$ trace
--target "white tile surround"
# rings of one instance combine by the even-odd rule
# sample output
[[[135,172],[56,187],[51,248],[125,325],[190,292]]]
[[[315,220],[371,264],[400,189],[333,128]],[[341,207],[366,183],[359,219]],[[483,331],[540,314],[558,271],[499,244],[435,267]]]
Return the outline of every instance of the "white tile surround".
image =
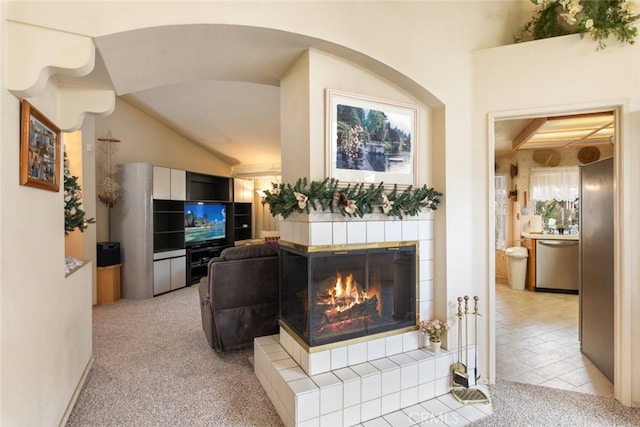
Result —
[[[363,218],[355,218],[345,217],[336,213],[312,212],[308,215],[295,213],[291,215],[285,220],[280,221],[280,234],[282,240],[305,246],[341,245],[414,241],[418,241],[418,293],[419,319],[429,319],[433,317],[433,256],[434,214],[430,212],[421,213],[417,216],[401,219],[391,218],[383,214],[371,214]]]
[[[435,354],[420,346],[421,334],[417,330],[393,336],[309,354],[296,343],[283,329],[278,335],[257,338],[254,342],[254,367],[256,375],[286,426],[348,426],[360,424],[404,409],[406,425],[412,425],[420,421],[423,414],[418,412],[413,417],[406,409],[431,400],[450,393],[450,366],[456,359],[455,353],[445,350]],[[303,366],[310,358],[315,358],[314,372],[308,374]],[[474,363],[473,349],[470,349],[469,363]]]
[[[281,418],[286,426],[348,426],[376,420],[383,416],[395,416],[398,411],[403,410],[401,425],[411,425],[421,421],[408,415],[407,408],[419,407],[420,403],[448,394],[450,390],[450,365],[457,360],[453,352],[442,350],[436,355],[424,348],[424,336],[416,330],[383,337],[373,337],[365,342],[345,342],[343,346],[309,353],[281,327],[279,335],[257,338],[254,342],[255,372]],[[399,219],[380,214],[367,215],[366,219],[344,217],[339,214],[313,212],[309,214],[294,214],[280,222],[281,240],[305,246],[351,245],[416,241],[418,245],[417,300],[420,320],[433,318],[433,213],[422,213],[418,216]]]

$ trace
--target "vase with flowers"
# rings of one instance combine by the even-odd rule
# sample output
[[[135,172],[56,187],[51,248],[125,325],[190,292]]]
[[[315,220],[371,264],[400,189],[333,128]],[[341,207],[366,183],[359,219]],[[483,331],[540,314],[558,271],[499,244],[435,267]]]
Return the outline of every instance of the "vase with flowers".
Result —
[[[440,348],[442,338],[447,332],[450,328],[446,321],[442,321],[438,319],[434,319],[426,321],[421,321],[419,324],[420,331],[424,333],[429,336],[430,347],[432,352],[438,352]]]

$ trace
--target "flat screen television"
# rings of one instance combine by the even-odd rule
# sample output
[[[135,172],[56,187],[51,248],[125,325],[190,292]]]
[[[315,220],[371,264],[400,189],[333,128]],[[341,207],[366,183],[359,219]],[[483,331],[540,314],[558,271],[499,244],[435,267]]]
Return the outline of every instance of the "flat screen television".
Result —
[[[185,202],[184,214],[185,218],[185,245],[196,245],[202,243],[217,242],[221,242],[226,240],[226,204],[222,203],[206,202]]]

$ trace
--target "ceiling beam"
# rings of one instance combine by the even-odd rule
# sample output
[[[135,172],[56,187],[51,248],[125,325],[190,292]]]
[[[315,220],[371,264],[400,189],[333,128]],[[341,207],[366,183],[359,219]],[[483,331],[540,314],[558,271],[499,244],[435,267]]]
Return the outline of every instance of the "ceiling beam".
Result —
[[[553,116],[546,118],[551,121],[558,120],[576,119],[589,118],[598,118],[613,117],[613,111],[604,111],[606,112],[601,112],[585,113],[569,115]]]
[[[609,127],[613,125],[613,121],[595,129],[581,138],[571,142],[570,143],[566,145],[566,147],[570,146],[574,144],[578,144],[584,141],[588,140],[588,138]]]
[[[512,150],[516,150],[530,138],[534,134],[547,122],[548,118],[537,118],[532,120],[532,122],[523,129],[520,134],[515,137],[512,142]]]

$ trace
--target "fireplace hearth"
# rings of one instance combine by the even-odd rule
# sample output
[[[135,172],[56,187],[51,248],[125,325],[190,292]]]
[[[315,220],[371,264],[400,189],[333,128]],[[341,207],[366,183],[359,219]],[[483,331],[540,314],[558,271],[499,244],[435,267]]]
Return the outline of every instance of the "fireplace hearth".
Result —
[[[282,325],[290,330],[308,347],[320,346],[372,335],[399,333],[416,326],[416,285],[417,281],[416,242],[404,242],[392,245],[384,244],[331,247],[307,247],[281,242],[281,278],[280,301]]]

